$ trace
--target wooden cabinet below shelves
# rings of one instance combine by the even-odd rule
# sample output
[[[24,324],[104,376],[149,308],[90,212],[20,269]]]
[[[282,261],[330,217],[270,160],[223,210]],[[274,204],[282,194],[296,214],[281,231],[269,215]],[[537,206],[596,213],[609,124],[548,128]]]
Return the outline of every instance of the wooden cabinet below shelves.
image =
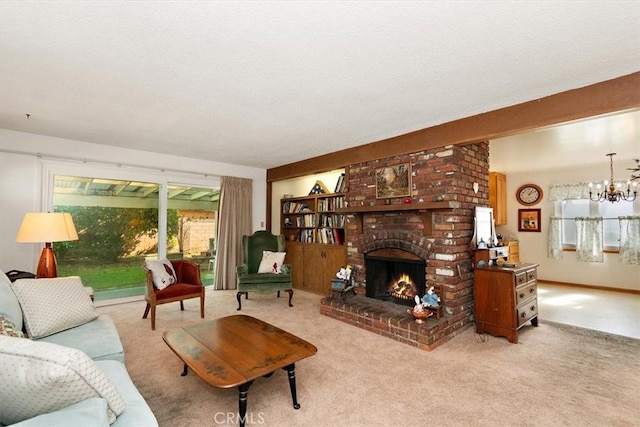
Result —
[[[507,198],[506,175],[496,172],[489,172],[489,204],[493,209],[494,213],[495,225],[503,225],[507,224]]]
[[[331,288],[331,281],[340,268],[345,266],[346,260],[345,245],[336,245],[293,242],[290,241],[286,243],[286,254],[285,262],[292,265],[292,280],[294,288],[301,289],[320,294],[329,295]]]

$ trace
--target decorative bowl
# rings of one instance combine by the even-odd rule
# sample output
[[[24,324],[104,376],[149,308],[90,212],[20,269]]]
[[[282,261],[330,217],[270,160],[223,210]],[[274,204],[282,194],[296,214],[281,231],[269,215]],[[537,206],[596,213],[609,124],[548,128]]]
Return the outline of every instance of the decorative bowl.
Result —
[[[429,317],[433,315],[433,314],[430,310],[426,309],[422,312],[416,312],[412,309],[407,309],[407,312],[410,313],[416,322],[417,323],[424,323],[425,320]]]

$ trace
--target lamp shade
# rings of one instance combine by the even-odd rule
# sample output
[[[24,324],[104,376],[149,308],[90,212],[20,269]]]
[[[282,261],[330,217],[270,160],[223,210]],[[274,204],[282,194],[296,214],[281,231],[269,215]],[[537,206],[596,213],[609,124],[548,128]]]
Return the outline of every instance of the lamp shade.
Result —
[[[16,241],[24,243],[51,242],[78,240],[78,235],[70,213],[26,213],[17,234]]]

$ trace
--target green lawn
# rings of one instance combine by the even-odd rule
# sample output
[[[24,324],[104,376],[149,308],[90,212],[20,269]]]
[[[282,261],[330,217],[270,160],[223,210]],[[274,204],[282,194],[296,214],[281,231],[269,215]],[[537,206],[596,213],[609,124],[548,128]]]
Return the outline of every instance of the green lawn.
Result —
[[[92,263],[86,262],[58,262],[58,277],[75,275],[80,276],[84,285],[92,287],[97,292],[107,290],[130,288],[144,286],[146,282],[145,272],[142,266],[142,260],[124,261],[107,264]]]
[[[92,287],[96,293],[103,291],[119,290],[121,289],[146,287],[146,274],[143,266],[144,260],[140,259],[130,259],[112,263],[80,262],[58,261],[58,276],[80,276],[84,285]],[[207,264],[201,266],[201,277],[204,285],[209,285],[213,283],[213,271],[207,269]]]

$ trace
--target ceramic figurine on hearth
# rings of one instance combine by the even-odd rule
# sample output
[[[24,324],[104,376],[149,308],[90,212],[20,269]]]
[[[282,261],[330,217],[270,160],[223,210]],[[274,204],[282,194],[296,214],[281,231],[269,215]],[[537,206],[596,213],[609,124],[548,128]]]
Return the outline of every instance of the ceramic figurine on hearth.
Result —
[[[427,307],[431,306],[432,307],[438,307],[440,304],[440,299],[436,293],[434,292],[434,288],[435,287],[431,286],[423,297],[422,299],[422,303]]]
[[[416,304],[413,310],[416,313],[422,313],[424,312],[424,308],[419,296],[417,294],[414,298],[414,300],[416,303]]]
[[[345,282],[349,282],[351,278],[352,271],[351,266],[348,265],[346,268],[342,267],[338,272],[336,275],[336,277],[345,281]]]

